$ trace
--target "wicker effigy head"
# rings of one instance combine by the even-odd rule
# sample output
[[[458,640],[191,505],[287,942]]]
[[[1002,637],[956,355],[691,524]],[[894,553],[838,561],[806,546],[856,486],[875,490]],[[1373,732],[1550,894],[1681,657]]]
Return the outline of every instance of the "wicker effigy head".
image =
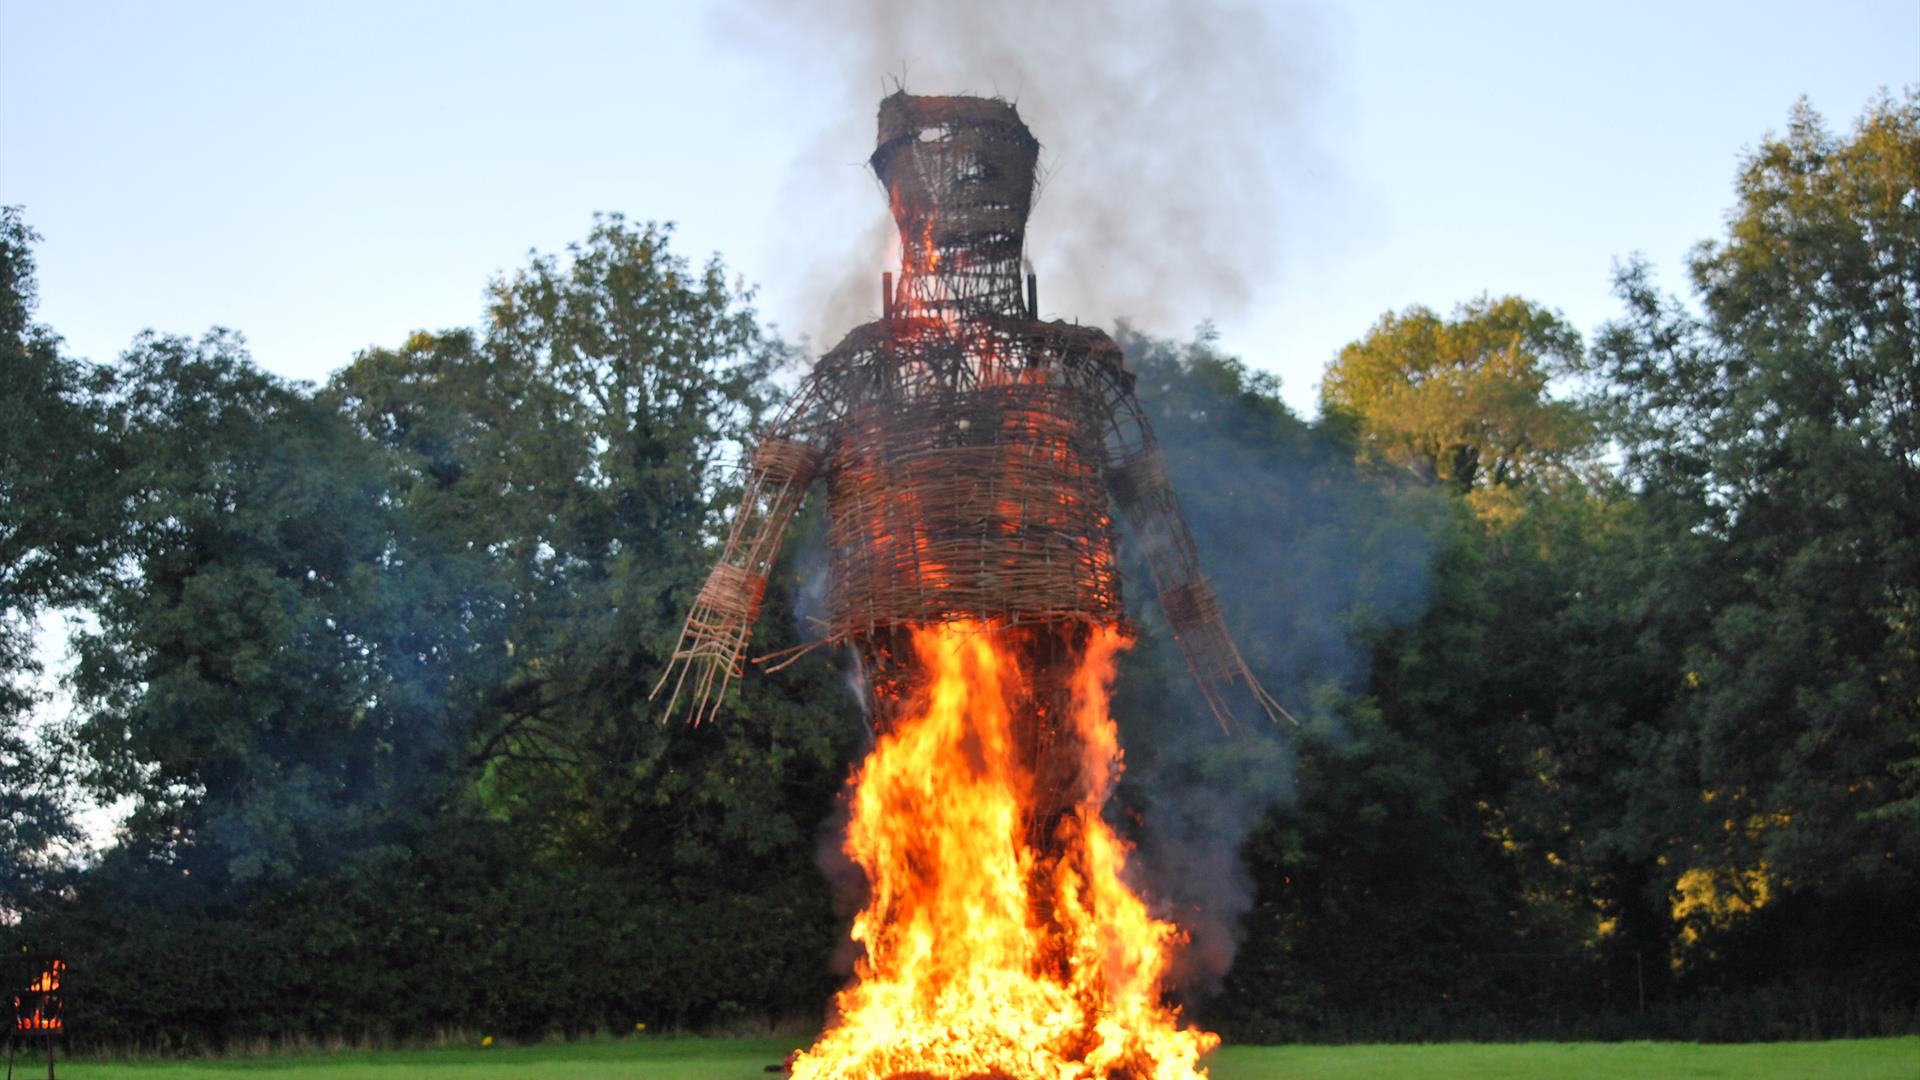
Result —
[[[877,147],[870,162],[887,193],[902,243],[902,297],[922,310],[939,307],[960,318],[977,311],[1011,312],[1019,308],[1025,224],[1032,204],[1039,145],[1009,102],[973,97],[913,96],[900,91],[883,100],[879,114]]]

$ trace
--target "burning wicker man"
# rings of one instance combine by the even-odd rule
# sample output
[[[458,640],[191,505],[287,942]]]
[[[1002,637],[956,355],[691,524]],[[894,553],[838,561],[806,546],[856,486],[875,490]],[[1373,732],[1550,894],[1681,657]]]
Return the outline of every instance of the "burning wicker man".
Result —
[[[867,949],[858,984],[841,995],[838,1024],[795,1066],[797,1076],[1198,1076],[1193,1060],[1213,1036],[1180,1026],[1159,999],[1158,981],[1177,930],[1150,917],[1117,877],[1125,849],[1098,819],[1120,757],[1104,707],[1111,656],[1127,637],[1110,506],[1118,507],[1147,558],[1163,610],[1214,718],[1228,726],[1236,698],[1279,713],[1238,654],[1203,578],[1160,451],[1115,342],[1098,329],[1038,318],[1034,279],[1021,271],[1039,144],[1006,101],[899,94],[882,101],[872,166],[888,193],[902,248],[898,277],[883,275],[883,318],[857,328],[822,358],[750,454],[742,499],[721,557],[697,597],[658,694],[670,687],[669,715],[686,697],[695,723],[713,716],[742,659],[782,537],[816,477],[826,479],[830,581],[826,640],[855,648],[871,683],[877,745],[855,782],[848,850],[868,873],[873,896],[853,932]],[[1008,969],[992,1003],[951,996],[996,964]],[[1017,885],[1008,897],[975,896],[1003,856]],[[968,809],[978,783],[1007,788],[1004,814]],[[941,911],[974,925],[999,902],[1013,928],[943,925]],[[1032,939],[1010,945],[973,939],[1002,931]],[[1042,1046],[1049,1066],[1009,1064]],[[1142,939],[1140,956],[1112,944],[1130,933]]]

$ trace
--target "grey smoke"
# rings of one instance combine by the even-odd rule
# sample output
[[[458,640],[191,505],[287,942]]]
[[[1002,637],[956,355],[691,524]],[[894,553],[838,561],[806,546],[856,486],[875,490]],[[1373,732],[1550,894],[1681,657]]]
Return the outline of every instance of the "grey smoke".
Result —
[[[1187,738],[1160,742],[1148,765],[1131,776],[1140,813],[1135,868],[1143,892],[1190,937],[1188,946],[1176,956],[1175,980],[1185,988],[1205,992],[1215,990],[1233,962],[1242,934],[1241,920],[1254,903],[1255,885],[1241,857],[1240,847],[1268,809],[1290,803],[1295,796],[1293,751],[1283,733],[1268,729],[1244,732],[1228,740],[1213,739],[1200,728]]]
[[[1415,620],[1427,608],[1435,538],[1445,519],[1445,503],[1427,492],[1391,492],[1359,473],[1348,451],[1289,415],[1218,388],[1191,370],[1219,360],[1205,339],[1181,346],[1122,329],[1119,338],[1168,458],[1169,470],[1205,569],[1241,651],[1266,688],[1323,742],[1344,739],[1339,707],[1344,696],[1365,690],[1373,635]],[[1255,890],[1240,855],[1245,841],[1266,815],[1296,798],[1294,729],[1265,723],[1247,700],[1237,710],[1247,721],[1232,735],[1221,733],[1192,684],[1157,606],[1136,550],[1122,544],[1129,608],[1146,632],[1122,663],[1114,705],[1129,763],[1119,800],[1135,814],[1138,884],[1192,939],[1177,973],[1190,990],[1211,991],[1231,964]]]
[[[715,31],[749,52],[790,106],[815,111],[822,124],[789,168],[780,262],[809,284],[799,325],[826,344],[877,313],[879,271],[888,268],[890,223],[885,200],[863,165],[873,146],[876,103],[897,84],[916,94],[992,94],[1013,100],[1042,145],[1042,187],[1027,237],[1044,315],[1100,323],[1122,316],[1163,331],[1239,314],[1283,268],[1282,241],[1307,223],[1330,174],[1312,130],[1327,67],[1323,20],[1312,8],[1283,4],[1121,2],[1036,4],[1028,0],[928,3],[739,0],[717,17]]]

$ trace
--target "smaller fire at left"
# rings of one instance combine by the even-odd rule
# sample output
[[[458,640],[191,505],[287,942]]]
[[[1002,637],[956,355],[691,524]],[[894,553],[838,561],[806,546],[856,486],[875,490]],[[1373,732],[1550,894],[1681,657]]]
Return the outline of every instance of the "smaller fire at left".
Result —
[[[64,1028],[61,1015],[63,1002],[60,992],[66,965],[63,960],[55,959],[50,961],[33,981],[13,997],[14,1027],[17,1033],[40,1034],[59,1032]]]

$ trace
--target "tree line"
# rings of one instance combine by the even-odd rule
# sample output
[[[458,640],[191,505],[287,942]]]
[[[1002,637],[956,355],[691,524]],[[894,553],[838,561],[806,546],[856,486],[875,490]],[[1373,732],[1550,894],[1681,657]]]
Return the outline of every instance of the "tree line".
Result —
[[[1116,814],[1135,834],[1147,891],[1195,930],[1184,994],[1195,1017],[1240,1040],[1587,1036],[1769,1038],[1912,1032],[1920,1021],[1920,93],[1880,99],[1844,134],[1802,107],[1743,161],[1725,231],[1689,259],[1690,301],[1664,292],[1644,262],[1617,269],[1621,313],[1587,342],[1546,304],[1510,295],[1386,314],[1331,363],[1311,420],[1204,333],[1185,343],[1119,333],[1247,659],[1303,720],[1300,731],[1236,741],[1213,735],[1180,699],[1186,676],[1151,611],[1117,692],[1130,766]],[[836,798],[868,738],[842,660],[826,653],[776,673],[750,669],[718,725],[661,725],[648,699],[736,492],[729,464],[805,357],[769,333],[717,259],[700,266],[672,252],[670,228],[599,217],[585,241],[493,281],[482,323],[365,351],[318,387],[267,374],[235,333],[143,334],[112,364],[73,359],[35,315],[32,232],[16,207],[0,232],[0,920],[6,937],[68,956],[75,1040],[199,1050],[262,1037],[511,1034],[816,1024],[846,967],[831,848]],[[802,643],[822,528],[816,505],[771,582],[758,647]],[[131,808],[110,846],[77,859],[81,797]],[[52,694],[34,628],[61,617],[73,657]]]

